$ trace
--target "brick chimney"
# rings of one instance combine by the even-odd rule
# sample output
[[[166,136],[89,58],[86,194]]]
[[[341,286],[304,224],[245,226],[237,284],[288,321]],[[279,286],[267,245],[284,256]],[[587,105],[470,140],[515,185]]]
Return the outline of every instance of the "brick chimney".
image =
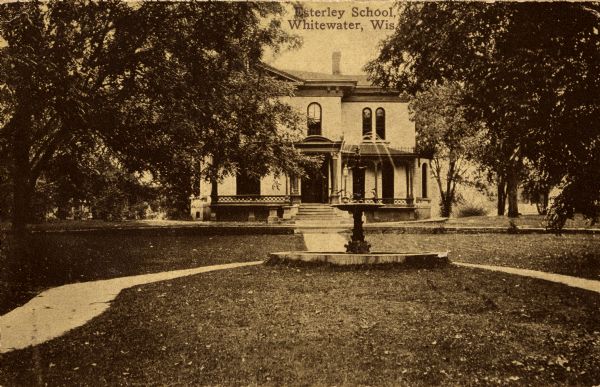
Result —
[[[332,53],[332,74],[335,75],[340,75],[341,73],[340,65],[341,57],[341,52],[337,51]]]

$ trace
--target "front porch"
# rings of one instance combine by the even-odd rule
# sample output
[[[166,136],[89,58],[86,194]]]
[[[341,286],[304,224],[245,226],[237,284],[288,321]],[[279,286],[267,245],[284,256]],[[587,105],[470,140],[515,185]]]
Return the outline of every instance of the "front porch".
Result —
[[[216,202],[209,202],[196,197],[192,199],[192,213],[195,220],[225,221],[244,221],[274,223],[291,222],[296,218],[302,202],[297,200],[298,195],[225,195],[217,197]],[[423,219],[430,217],[430,199],[424,198],[383,198],[371,197],[361,201],[369,203],[385,203],[379,209],[365,213],[366,221],[371,223]],[[340,199],[344,202],[352,200],[345,196]]]
[[[429,176],[427,169],[428,161],[415,153],[413,148],[400,149],[390,147],[386,142],[366,142],[356,145],[346,144],[342,141],[332,141],[320,136],[310,136],[297,146],[306,154],[320,156],[323,163],[302,176],[266,176],[253,181],[242,174],[225,180],[217,184],[207,184],[202,195],[192,199],[192,215],[195,219],[221,221],[260,221],[270,223],[293,221],[297,215],[299,206],[304,203],[319,204],[334,204],[351,201],[384,203],[383,207],[366,215],[367,222],[382,222],[430,218],[431,214],[431,199],[427,197]]]

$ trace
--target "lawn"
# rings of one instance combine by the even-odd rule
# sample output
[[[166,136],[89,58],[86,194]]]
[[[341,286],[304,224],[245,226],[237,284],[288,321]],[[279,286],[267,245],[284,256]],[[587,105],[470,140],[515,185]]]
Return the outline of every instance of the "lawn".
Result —
[[[391,385],[568,384],[591,385],[600,383],[600,295],[538,280],[455,267],[431,270],[403,270],[396,267],[383,270],[336,270],[324,267],[295,268],[282,266],[261,266],[205,274],[129,289],[120,294],[111,309],[88,324],[40,346],[0,355],[0,385],[237,385],[259,384],[282,385]]]
[[[476,216],[457,218],[451,218],[444,224],[450,226],[481,227],[499,227],[508,228],[511,219],[517,227],[528,228],[532,227],[537,228],[545,228],[546,226],[545,216],[541,215],[522,215],[517,218],[509,218],[505,216]],[[592,225],[580,215],[576,215],[574,219],[568,220],[565,225],[566,228],[598,228],[598,225]]]
[[[126,231],[111,232],[106,234],[94,232],[87,233],[61,233],[33,234],[30,246],[32,255],[36,260],[36,269],[27,288],[22,289],[19,297],[0,305],[0,314],[4,314],[14,307],[22,304],[43,289],[68,283],[105,279],[131,275],[157,272],[226,263],[258,260],[266,258],[269,252],[291,250],[305,248],[302,239],[299,235],[233,235],[213,236],[191,235],[174,235],[165,230],[164,232],[135,235],[131,235]]]
[[[0,305],[0,315],[26,301],[43,289],[63,284],[216,264],[264,259],[269,252],[305,249],[300,235],[230,235],[216,236],[182,235],[170,234],[166,228],[163,232],[134,235],[125,230],[107,233],[94,232],[76,233],[40,233],[33,236],[31,248],[39,265],[28,287],[21,292],[20,297]],[[387,251],[393,250],[400,251],[418,250],[451,251],[451,260],[528,268],[600,280],[600,235],[577,235],[525,234],[521,235],[495,234],[383,234],[373,233],[366,236],[373,246],[372,250]]]
[[[550,272],[600,280],[600,235],[567,235],[559,236],[551,234],[395,234],[387,234],[369,233],[366,238],[372,245],[372,251],[450,251],[450,259],[454,261],[516,267]]]

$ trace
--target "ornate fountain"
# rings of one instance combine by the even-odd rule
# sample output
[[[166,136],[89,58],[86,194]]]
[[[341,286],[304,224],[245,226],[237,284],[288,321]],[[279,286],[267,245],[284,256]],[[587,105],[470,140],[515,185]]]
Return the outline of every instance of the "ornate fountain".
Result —
[[[356,265],[393,264],[407,264],[420,267],[430,267],[443,265],[448,263],[448,252],[435,253],[431,252],[370,252],[370,245],[365,239],[363,224],[363,215],[365,211],[374,210],[385,205],[377,202],[367,203],[360,195],[354,194],[351,201],[339,204],[333,204],[332,206],[352,213],[354,223],[350,240],[345,246],[347,252],[296,251],[281,252],[271,253],[266,263],[272,264],[274,263],[299,261],[306,262],[324,263],[334,265]],[[362,163],[358,147],[351,168],[358,170],[365,168]]]
[[[333,206],[339,209],[349,211],[353,216],[353,226],[351,240],[345,245],[347,253],[364,254],[370,252],[370,244],[364,239],[363,214],[366,210],[374,210],[383,206],[383,204],[375,203],[365,203],[364,200],[359,193],[354,193],[352,202],[348,202],[340,204],[334,204]],[[352,170],[360,170],[365,168],[362,162],[360,154],[360,150],[357,146],[353,161]]]

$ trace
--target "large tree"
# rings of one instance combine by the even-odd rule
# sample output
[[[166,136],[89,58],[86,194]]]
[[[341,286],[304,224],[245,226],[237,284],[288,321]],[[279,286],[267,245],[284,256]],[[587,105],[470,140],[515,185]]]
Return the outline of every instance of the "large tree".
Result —
[[[465,181],[465,175],[471,165],[469,161],[477,144],[477,134],[480,128],[465,119],[464,108],[461,104],[462,96],[462,89],[460,85],[455,83],[441,85],[433,85],[429,89],[417,92],[409,104],[411,118],[416,122],[417,146],[422,153],[432,154],[431,171],[437,183],[440,194],[440,215],[448,218],[452,212],[452,208],[457,199],[457,186]]]
[[[279,19],[284,7],[277,3],[167,3],[143,2],[130,5],[122,2],[52,1],[0,4],[0,147],[5,153],[2,158],[11,174],[13,204],[11,213],[16,245],[16,256],[22,256],[27,225],[32,213],[32,202],[37,183],[59,157],[78,147],[87,149],[106,148],[130,171],[150,171],[159,180],[171,185],[183,212],[194,187],[194,178],[217,179],[242,167],[255,174],[297,170],[299,154],[294,148],[298,118],[291,107],[274,97],[289,93],[291,89],[261,72],[260,61],[265,47],[275,50],[297,41],[281,31]],[[212,160],[203,171],[199,170],[200,160]]]
[[[138,72],[139,93],[122,105],[122,114],[127,117],[125,124],[114,125],[117,129],[110,140],[136,166],[147,166],[150,158],[151,171],[171,190],[182,213],[188,213],[189,197],[198,182],[189,179],[219,180],[225,175],[243,169],[248,173],[258,176],[271,172],[299,172],[297,162],[303,158],[293,145],[299,134],[299,115],[278,96],[292,95],[291,85],[271,77],[262,71],[260,62],[264,48],[278,49],[287,45],[294,46],[298,42],[281,31],[278,19],[271,17],[282,12],[282,4],[266,3],[150,4],[139,11],[139,24],[132,29],[146,31],[146,55],[149,59]],[[158,127],[163,135],[157,141],[129,142],[129,135],[134,129],[138,138],[154,138]],[[205,161],[202,170],[198,170],[201,160]]]
[[[561,191],[552,208],[554,226],[560,226],[577,211],[592,219],[598,219],[600,206],[600,125],[598,97],[600,93],[600,43],[598,31],[600,5],[596,3],[448,3],[400,4],[400,19],[396,31],[383,44],[379,57],[367,66],[373,78],[383,84],[414,92],[433,83],[455,81],[463,83],[466,92],[463,100],[469,119],[484,121],[487,132],[488,155],[494,156],[490,164],[495,163],[508,186],[509,204],[516,201],[516,186],[523,175],[523,165],[530,164],[553,181],[559,179]],[[516,215],[514,207],[509,209],[509,215]]]

